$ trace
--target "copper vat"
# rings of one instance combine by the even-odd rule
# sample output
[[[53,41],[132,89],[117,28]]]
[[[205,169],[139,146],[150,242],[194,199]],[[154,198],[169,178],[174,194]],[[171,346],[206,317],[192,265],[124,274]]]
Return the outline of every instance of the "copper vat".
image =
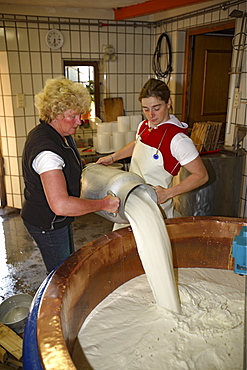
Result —
[[[42,369],[61,369],[65,370],[80,369],[92,369],[79,345],[77,345],[77,336],[81,326],[85,319],[98,303],[119,286],[132,278],[144,273],[137,251],[131,228],[127,227],[108,234],[88,244],[76,252],[63,263],[54,273],[50,279],[42,295],[39,306],[36,325],[37,331],[37,340],[39,356]],[[173,253],[174,267],[191,267],[225,269],[233,270],[233,262],[231,250],[234,237],[239,234],[242,226],[247,224],[247,219],[218,217],[183,217],[167,220],[166,223],[172,246]]]

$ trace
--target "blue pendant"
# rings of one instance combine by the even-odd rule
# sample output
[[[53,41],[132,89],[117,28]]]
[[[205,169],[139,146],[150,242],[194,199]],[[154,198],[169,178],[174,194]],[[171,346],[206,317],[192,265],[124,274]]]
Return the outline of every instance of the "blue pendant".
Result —
[[[153,155],[153,158],[157,160],[159,157],[159,155],[157,153]]]

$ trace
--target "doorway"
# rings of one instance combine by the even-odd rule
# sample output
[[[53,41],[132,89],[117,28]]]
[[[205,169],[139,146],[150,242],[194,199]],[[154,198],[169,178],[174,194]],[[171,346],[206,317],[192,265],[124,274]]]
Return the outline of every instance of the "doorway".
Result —
[[[195,122],[205,122],[209,121],[216,122],[222,122],[222,126],[219,139],[220,143],[224,141],[228,99],[228,93],[232,53],[232,39],[234,35],[235,22],[229,22],[221,25],[206,28],[187,31],[186,40],[185,71],[186,80],[184,86],[182,120],[188,123],[190,130]]]

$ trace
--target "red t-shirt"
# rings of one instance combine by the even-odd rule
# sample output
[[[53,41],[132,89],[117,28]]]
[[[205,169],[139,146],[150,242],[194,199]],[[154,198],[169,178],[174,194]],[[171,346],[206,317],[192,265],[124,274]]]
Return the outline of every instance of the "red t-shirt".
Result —
[[[138,135],[140,135],[141,141],[148,146],[153,147],[159,149],[163,156],[165,170],[174,176],[178,173],[181,166],[179,162],[176,159],[171,153],[170,146],[171,141],[176,134],[181,133],[187,134],[187,128],[183,128],[170,123],[162,124],[156,128],[150,129],[147,124],[147,119],[141,125],[138,131]]]

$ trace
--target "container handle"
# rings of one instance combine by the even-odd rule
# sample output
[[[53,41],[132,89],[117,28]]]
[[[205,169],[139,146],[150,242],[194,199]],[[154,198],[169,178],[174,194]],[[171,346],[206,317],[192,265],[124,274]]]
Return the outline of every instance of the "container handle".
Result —
[[[116,197],[116,194],[114,193],[110,190],[108,190],[107,193],[107,195],[112,195],[110,196]],[[106,212],[109,214],[109,215],[113,217],[117,217],[117,213]]]

